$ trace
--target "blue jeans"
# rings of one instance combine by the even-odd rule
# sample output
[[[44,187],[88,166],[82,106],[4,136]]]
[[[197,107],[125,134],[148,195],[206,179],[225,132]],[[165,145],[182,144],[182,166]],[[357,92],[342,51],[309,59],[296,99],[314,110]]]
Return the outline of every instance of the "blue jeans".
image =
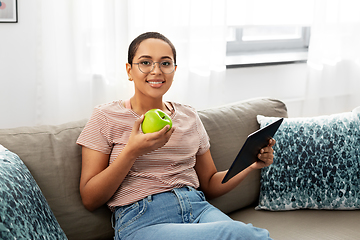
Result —
[[[173,240],[182,239],[206,240],[249,239],[269,239],[269,233],[267,230],[254,227],[250,224],[245,224],[239,221],[235,221],[210,204],[206,201],[203,193],[191,187],[183,187],[166,192],[149,196],[135,203],[125,206],[117,207],[114,213],[115,225],[115,240],[125,240],[140,239],[153,240],[169,239]]]

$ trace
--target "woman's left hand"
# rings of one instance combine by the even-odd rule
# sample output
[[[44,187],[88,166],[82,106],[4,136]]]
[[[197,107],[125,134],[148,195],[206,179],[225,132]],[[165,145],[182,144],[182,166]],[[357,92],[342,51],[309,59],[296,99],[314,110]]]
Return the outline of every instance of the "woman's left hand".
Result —
[[[205,153],[201,155],[197,155],[196,158],[195,170],[196,170],[200,183],[200,187],[205,194],[209,199],[218,197],[230,191],[236,187],[240,183],[241,183],[250,172],[256,169],[260,169],[267,166],[271,165],[273,162],[273,155],[274,151],[272,148],[275,144],[276,141],[274,139],[270,139],[268,145],[260,150],[257,161],[239,173],[227,182],[222,185],[222,181],[228,171],[222,171],[218,172],[215,165],[211,155],[210,150]]]
[[[276,142],[275,139],[270,139],[269,142],[268,146],[265,147],[261,149],[258,155],[258,158],[259,160],[252,164],[250,167],[254,169],[260,169],[264,167],[266,167],[272,164],[273,163],[274,151],[272,147],[274,146]]]

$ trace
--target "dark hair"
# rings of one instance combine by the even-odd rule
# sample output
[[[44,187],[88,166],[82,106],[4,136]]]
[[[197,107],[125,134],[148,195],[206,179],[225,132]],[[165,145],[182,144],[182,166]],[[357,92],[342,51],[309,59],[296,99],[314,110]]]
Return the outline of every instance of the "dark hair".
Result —
[[[132,62],[138,48],[141,42],[147,39],[153,38],[162,40],[169,44],[172,50],[174,59],[174,63],[176,64],[176,51],[174,46],[168,38],[167,38],[163,35],[157,32],[147,32],[140,35],[133,40],[129,46],[128,53],[128,63],[132,65]]]

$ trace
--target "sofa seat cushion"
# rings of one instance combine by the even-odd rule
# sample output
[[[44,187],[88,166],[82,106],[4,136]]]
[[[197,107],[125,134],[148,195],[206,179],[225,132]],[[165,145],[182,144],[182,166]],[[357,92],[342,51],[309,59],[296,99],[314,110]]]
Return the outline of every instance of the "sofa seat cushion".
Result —
[[[61,228],[48,204],[39,187],[29,171],[18,156],[0,145],[0,232],[0,239],[68,239]]]
[[[252,224],[256,227],[264,228],[269,230],[271,238],[278,240],[301,240],[305,239],[310,240],[328,239],[337,240],[348,240],[359,239],[360,233],[359,223],[360,215],[360,210],[355,210],[351,211],[345,210],[311,210],[307,209],[288,211],[280,211],[276,212],[272,211],[255,210],[255,205],[236,212],[231,213],[230,217],[236,220]]]

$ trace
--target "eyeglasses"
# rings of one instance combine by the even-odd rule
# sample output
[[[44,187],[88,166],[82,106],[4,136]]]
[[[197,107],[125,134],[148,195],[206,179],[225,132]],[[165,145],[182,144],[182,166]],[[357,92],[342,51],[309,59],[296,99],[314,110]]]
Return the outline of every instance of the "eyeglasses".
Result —
[[[158,63],[161,71],[165,74],[169,74],[173,72],[174,72],[176,64],[174,64],[174,62],[170,60],[165,60],[161,62],[154,62],[151,60],[143,60],[137,63],[133,63],[133,64],[137,64],[139,69],[141,72],[146,74],[152,72],[155,66],[155,63]]]

